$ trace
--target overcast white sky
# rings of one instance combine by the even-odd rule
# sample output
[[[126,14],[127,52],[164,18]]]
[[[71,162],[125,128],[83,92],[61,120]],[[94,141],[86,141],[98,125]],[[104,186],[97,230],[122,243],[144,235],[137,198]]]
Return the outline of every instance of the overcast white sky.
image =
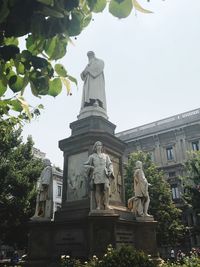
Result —
[[[45,153],[52,163],[63,168],[63,156],[58,147],[58,141],[70,136],[69,124],[77,119],[80,109],[83,82],[79,78],[81,72],[87,64],[87,51],[92,50],[96,53],[96,56],[104,60],[105,66],[106,91],[109,121],[117,125],[116,132],[122,131],[200,107],[200,0],[151,0],[149,4],[144,0],[138,0],[143,6],[155,12],[152,14],[132,13],[128,18],[121,20],[114,17],[106,11],[96,15],[91,23],[74,42],[74,46],[69,45],[67,54],[63,60],[59,61],[64,64],[70,74],[78,78],[79,89],[72,88],[72,96],[67,96],[64,88],[62,94],[55,98],[45,97],[33,102],[33,97],[26,99],[32,103],[44,103],[45,109],[40,118],[24,126],[23,136],[26,140],[27,135],[32,135],[36,147]]]

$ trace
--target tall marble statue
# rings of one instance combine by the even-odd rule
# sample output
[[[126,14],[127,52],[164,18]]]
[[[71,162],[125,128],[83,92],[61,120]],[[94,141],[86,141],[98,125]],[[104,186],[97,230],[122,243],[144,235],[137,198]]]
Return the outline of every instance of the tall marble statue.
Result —
[[[53,175],[51,163],[47,158],[44,163],[46,165],[41,174],[38,180],[37,186],[37,190],[36,207],[34,216],[31,218],[32,220],[41,218],[46,219],[51,219],[53,214],[52,215],[53,210],[52,208],[53,198]]]
[[[95,57],[95,53],[93,51],[89,51],[87,54],[89,62],[82,73],[81,72],[81,77],[84,82],[81,109],[85,107],[90,106],[100,107],[104,109],[105,110],[107,109],[106,105],[105,86],[105,82],[103,70],[104,70],[104,61]]]
[[[142,163],[141,161],[137,161],[136,164],[136,169],[134,173],[134,192],[135,196],[132,198],[128,200],[128,206],[134,213],[135,211],[136,216],[143,217],[145,217],[152,216],[148,214],[148,211],[150,200],[148,189],[149,184],[146,178],[143,170]]]
[[[102,151],[102,144],[99,140],[94,144],[93,149],[93,153],[89,156],[88,160],[84,164],[88,171],[88,173],[91,179],[91,187],[93,188],[95,196],[96,206],[96,210],[108,210],[109,208],[109,199],[110,183],[109,178],[110,178],[114,179],[113,166],[109,156]]]

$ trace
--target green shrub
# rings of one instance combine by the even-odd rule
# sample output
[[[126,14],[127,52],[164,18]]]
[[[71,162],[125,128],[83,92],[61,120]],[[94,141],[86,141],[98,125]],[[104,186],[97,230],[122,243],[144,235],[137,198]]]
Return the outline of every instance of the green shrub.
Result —
[[[167,262],[162,265],[162,267],[200,267],[200,258],[196,256],[191,256],[193,257],[185,257],[184,256],[183,261],[182,265],[181,263],[177,261],[176,263],[171,263]]]
[[[96,266],[99,267],[148,267],[152,267],[156,266],[153,263],[144,252],[137,251],[132,248],[133,247],[126,246],[122,246],[119,250],[111,248],[113,247],[108,247],[107,252],[100,261],[99,260]]]
[[[67,256],[63,257],[62,262],[62,267],[155,267],[155,265],[149,258],[145,253],[138,251],[135,250],[131,247],[127,246],[123,246],[119,249],[113,249],[110,245],[107,249],[107,253],[101,258],[103,259],[99,259],[94,255],[88,262],[82,263],[79,261],[71,259]]]
[[[61,255],[61,267],[81,267],[82,265],[80,261],[78,260],[77,260],[70,258],[70,256],[63,255],[62,257]]]

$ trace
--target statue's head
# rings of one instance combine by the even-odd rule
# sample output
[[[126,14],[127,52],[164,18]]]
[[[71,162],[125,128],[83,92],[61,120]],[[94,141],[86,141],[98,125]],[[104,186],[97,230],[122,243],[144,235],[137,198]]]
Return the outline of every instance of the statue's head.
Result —
[[[45,158],[43,161],[43,162],[45,166],[45,167],[50,166],[51,166],[51,161],[49,159]]]
[[[136,164],[136,168],[140,168],[141,170],[142,166],[142,162],[141,161],[137,161]]]
[[[103,146],[102,142],[98,141],[96,142],[95,143],[93,147],[93,152],[97,153],[95,152],[97,152],[97,147],[101,147],[101,150]]]
[[[88,51],[87,53],[88,59],[94,58],[95,57],[95,53],[92,51]]]

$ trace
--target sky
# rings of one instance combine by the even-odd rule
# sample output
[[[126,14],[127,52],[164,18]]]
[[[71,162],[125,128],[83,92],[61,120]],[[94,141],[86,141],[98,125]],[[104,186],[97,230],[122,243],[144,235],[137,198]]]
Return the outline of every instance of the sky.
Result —
[[[78,79],[78,89],[72,85],[72,96],[68,96],[64,87],[60,95],[55,98],[48,96],[38,99],[28,93],[25,96],[30,104],[34,105],[42,103],[45,107],[40,117],[24,126],[23,135],[25,142],[28,135],[32,135],[35,147],[46,153],[46,157],[55,165],[63,169],[63,155],[58,146],[58,141],[70,137],[71,133],[69,124],[76,120],[80,110],[83,84],[80,74],[88,63],[86,53],[92,49],[98,58],[103,59],[105,64],[104,72],[106,85],[107,111],[109,120],[116,125],[116,132],[126,130],[181,113],[195,109],[200,107],[200,5],[200,0],[152,0],[148,3],[144,0],[137,0],[142,6],[153,11],[153,14],[145,14],[133,11],[127,19],[118,19],[114,17],[106,10],[102,13],[96,14],[90,24],[76,39],[72,38],[73,44],[68,45],[66,57],[56,63],[63,63],[69,74]]]

